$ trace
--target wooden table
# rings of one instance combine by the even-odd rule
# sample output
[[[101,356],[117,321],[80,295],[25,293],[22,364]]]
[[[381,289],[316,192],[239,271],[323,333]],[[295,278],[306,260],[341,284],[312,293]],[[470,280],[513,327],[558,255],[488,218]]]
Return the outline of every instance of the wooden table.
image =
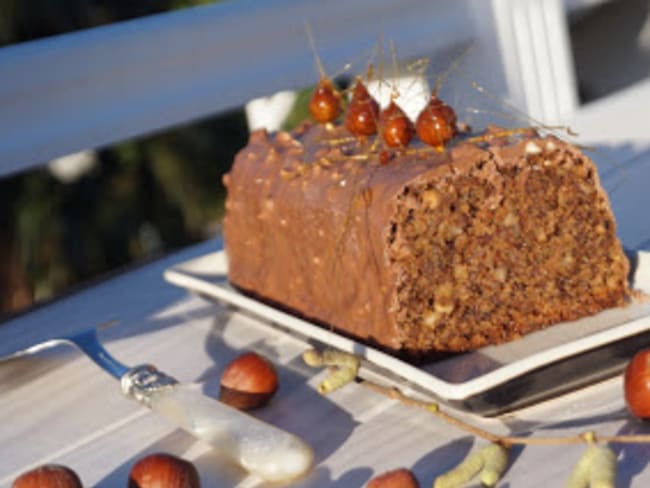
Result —
[[[208,241],[37,309],[0,326],[0,354],[37,341],[55,331],[64,335],[117,317],[121,323],[100,333],[108,350],[128,365],[150,362],[184,382],[201,382],[206,393],[215,395],[221,370],[241,349],[255,349],[278,363],[282,388],[269,406],[255,414],[303,437],[316,449],[316,466],[310,475],[293,486],[308,487],[361,487],[374,475],[399,466],[412,469],[424,487],[430,486],[435,477],[461,460],[470,449],[486,443],[420,410],[408,407],[354,383],[324,398],[315,389],[324,372],[308,368],[299,357],[307,345],[300,340],[274,330],[250,316],[193,295],[164,282],[162,275],[166,267],[215,250],[217,242]],[[195,461],[205,487],[260,486],[264,484],[225,461],[203,444],[141,406],[121,396],[118,384],[83,356],[72,349],[58,348],[0,365],[0,486],[8,486],[20,472],[46,462],[63,463],[75,469],[87,486],[107,487],[126,486],[127,474],[135,459],[153,451],[167,451]],[[577,434],[590,430],[603,434],[650,432],[649,426],[631,418],[625,410],[620,377],[498,419],[467,418],[477,425],[502,434],[513,432],[536,437]],[[585,447],[581,445],[515,447],[512,464],[499,487],[562,486]],[[627,178],[626,189],[613,192],[624,241],[647,246],[650,234],[644,209],[650,208],[650,192],[643,191],[650,174],[650,152],[636,153],[627,173],[616,172],[613,176]],[[619,456],[619,486],[644,487],[650,485],[650,445],[613,445]]]

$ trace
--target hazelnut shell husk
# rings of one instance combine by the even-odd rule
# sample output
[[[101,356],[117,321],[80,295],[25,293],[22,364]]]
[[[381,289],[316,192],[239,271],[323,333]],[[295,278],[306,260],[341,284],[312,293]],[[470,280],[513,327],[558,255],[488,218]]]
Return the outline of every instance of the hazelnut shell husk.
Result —
[[[198,472],[195,466],[190,462],[172,455],[164,453],[156,453],[144,457],[137,461],[131,469],[129,476],[128,488],[200,488],[200,480]]]
[[[82,488],[82,484],[80,479],[74,471],[66,466],[54,464],[47,464],[28,471],[22,474],[13,481],[12,488]]]
[[[226,366],[222,375],[219,396],[220,401],[240,410],[249,410],[263,406],[273,397],[278,388],[278,377],[276,369],[270,361],[255,352],[246,352],[237,357]]]

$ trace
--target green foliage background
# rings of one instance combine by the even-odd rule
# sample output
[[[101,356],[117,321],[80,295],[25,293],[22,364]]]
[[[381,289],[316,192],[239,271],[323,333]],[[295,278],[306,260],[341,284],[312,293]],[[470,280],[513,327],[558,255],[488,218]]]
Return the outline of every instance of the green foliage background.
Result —
[[[82,29],[193,6],[218,2],[218,0],[32,0],[0,0],[0,45],[6,45]]]
[[[36,301],[53,296],[73,286],[139,260],[146,259],[216,234],[223,211],[224,190],[220,178],[228,170],[236,152],[246,143],[248,135],[245,114],[239,110],[182,127],[95,150],[96,163],[93,169],[74,182],[66,183],[55,178],[46,167],[0,180],[0,249],[6,249],[0,260],[0,315],[17,308],[4,298],[22,287]],[[4,45],[208,2],[199,0],[189,1],[65,0],[0,0],[0,43]],[[17,271],[7,260],[20,264]]]

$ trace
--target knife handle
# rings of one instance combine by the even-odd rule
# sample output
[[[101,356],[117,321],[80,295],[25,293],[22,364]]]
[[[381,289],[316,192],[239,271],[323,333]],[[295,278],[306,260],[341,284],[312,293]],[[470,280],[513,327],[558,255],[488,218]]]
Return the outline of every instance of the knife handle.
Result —
[[[122,377],[122,388],[124,393],[142,403],[200,439],[205,441],[250,472],[255,474],[268,481],[287,481],[298,477],[307,472],[313,461],[313,451],[305,442],[296,436],[222,403],[201,393],[199,385],[183,385],[149,366],[140,366],[129,371]]]

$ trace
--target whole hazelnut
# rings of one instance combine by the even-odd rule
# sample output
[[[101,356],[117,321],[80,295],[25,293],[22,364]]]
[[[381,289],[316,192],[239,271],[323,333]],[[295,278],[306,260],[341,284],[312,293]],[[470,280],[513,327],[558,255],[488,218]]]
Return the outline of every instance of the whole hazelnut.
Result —
[[[155,453],[147,456],[137,461],[131,469],[129,476],[129,488],[200,488],[200,481],[198,473],[195,467],[192,463],[169,454],[161,453]]]
[[[637,417],[643,419],[650,419],[650,349],[643,349],[635,354],[631,361],[627,365],[624,376],[624,391],[626,404],[631,413]]]
[[[275,368],[272,363],[262,356],[254,352],[246,352],[236,358],[226,366],[221,378],[219,400],[231,406],[243,410],[253,409],[262,406],[270,400],[277,390],[278,386],[278,376]]]
[[[419,482],[417,480],[410,470],[404,468],[400,468],[377,476],[371,479],[366,488],[420,488]]]
[[[22,474],[13,481],[12,488],[82,488],[82,484],[77,474],[72,470],[65,466],[52,464],[48,464],[33,469]]]

